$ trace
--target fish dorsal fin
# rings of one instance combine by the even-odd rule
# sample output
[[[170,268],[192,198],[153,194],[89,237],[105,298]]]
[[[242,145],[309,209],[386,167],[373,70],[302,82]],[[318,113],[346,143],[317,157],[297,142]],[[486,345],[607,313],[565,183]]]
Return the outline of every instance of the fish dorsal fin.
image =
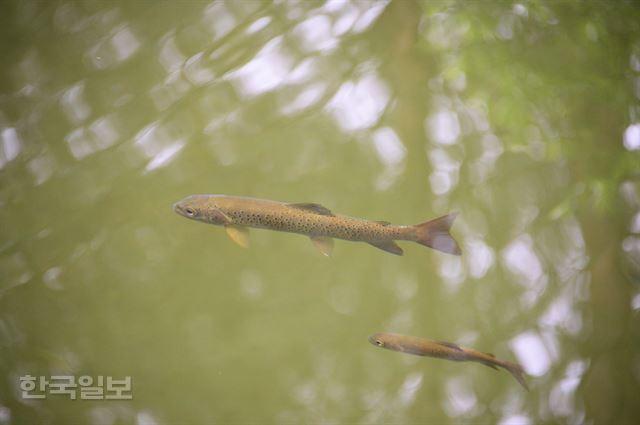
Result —
[[[228,235],[231,239],[239,245],[244,248],[249,248],[249,229],[243,226],[231,225],[226,225],[225,228]]]
[[[458,345],[457,344],[445,341],[435,341],[439,344],[456,350],[462,351],[462,348]]]
[[[396,244],[393,240],[388,240],[390,241],[374,242],[367,242],[371,245],[388,252],[397,255],[403,255],[403,251],[401,247]]]
[[[387,221],[375,221],[375,222],[384,226],[388,226],[392,224],[391,223]]]
[[[334,215],[330,210],[323,206],[319,204],[315,203],[295,203],[291,204],[286,204],[289,206],[295,208],[309,211],[321,215],[333,216]]]
[[[317,237],[309,237],[314,245],[322,254],[326,256],[330,256],[333,250],[334,243],[332,238],[328,237],[319,236]]]

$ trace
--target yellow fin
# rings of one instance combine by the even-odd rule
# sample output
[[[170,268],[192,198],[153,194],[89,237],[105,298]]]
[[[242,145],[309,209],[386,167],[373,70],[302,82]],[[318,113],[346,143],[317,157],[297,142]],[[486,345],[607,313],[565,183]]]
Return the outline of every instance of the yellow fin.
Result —
[[[230,225],[226,225],[225,228],[228,235],[231,239],[239,245],[244,248],[249,248],[249,232],[248,228],[242,226]]]
[[[320,252],[326,256],[330,256],[332,252],[334,244],[333,239],[329,237],[309,237],[315,246]]]

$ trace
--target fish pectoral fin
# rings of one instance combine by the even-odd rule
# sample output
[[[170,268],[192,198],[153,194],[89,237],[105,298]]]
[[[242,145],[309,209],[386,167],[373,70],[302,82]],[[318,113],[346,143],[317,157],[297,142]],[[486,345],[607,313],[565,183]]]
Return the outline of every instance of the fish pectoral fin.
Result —
[[[388,240],[390,241],[385,241],[367,242],[371,245],[378,248],[396,255],[403,255],[403,251],[401,247],[396,244],[393,240]]]
[[[326,256],[330,256],[333,250],[334,242],[332,238],[328,237],[310,237],[311,241],[315,246],[322,254]]]
[[[233,222],[233,220],[226,214],[222,211],[220,210],[215,211],[221,216],[224,220],[225,225],[231,225]]]
[[[333,216],[334,214],[327,208],[319,204],[315,203],[294,203],[290,204],[287,204],[287,206],[308,211],[321,215]]]
[[[239,245],[244,248],[249,248],[249,229],[243,226],[231,225],[226,225],[225,228],[228,235],[231,239]]]

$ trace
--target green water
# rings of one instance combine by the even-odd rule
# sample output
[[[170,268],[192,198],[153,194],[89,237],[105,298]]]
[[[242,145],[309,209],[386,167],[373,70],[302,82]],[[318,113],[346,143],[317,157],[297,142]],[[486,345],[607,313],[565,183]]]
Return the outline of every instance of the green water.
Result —
[[[119,424],[290,423],[501,423],[633,423],[640,415],[640,24],[640,10],[631,2],[318,2],[70,2],[6,1],[0,7],[0,273],[0,424],[63,423]],[[332,258],[324,258],[304,236],[254,230],[250,249],[239,248],[218,228],[187,220],[172,212],[171,203],[193,193],[225,193],[294,202],[318,202],[338,213],[410,225],[456,210],[461,212],[452,231],[464,250],[461,257],[448,256],[405,241],[401,258],[361,243],[337,242]],[[415,357],[376,348],[366,340],[371,333],[389,331],[460,343],[524,365],[532,391],[526,393],[509,374],[478,365]],[[48,394],[43,401],[21,397],[20,376],[131,376],[133,400],[71,400],[65,395]]]

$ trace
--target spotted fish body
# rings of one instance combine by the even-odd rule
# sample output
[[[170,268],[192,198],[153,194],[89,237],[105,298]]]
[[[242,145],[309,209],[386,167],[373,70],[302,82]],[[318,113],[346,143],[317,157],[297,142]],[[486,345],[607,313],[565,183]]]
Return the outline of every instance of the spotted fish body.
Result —
[[[395,351],[416,355],[450,360],[455,361],[467,361],[478,362],[494,369],[502,368],[508,371],[524,388],[528,390],[528,386],[524,377],[524,370],[519,364],[496,358],[494,355],[458,345],[450,342],[430,340],[429,339],[391,333],[377,333],[370,336],[369,340],[373,345]]]
[[[451,214],[432,221],[415,226],[393,225],[387,222],[366,220],[333,213],[322,205],[311,203],[288,203],[252,198],[221,195],[192,195],[175,204],[174,210],[185,217],[207,223],[225,226],[230,236],[242,245],[246,245],[246,229],[250,227],[302,234],[309,236],[322,252],[326,254],[331,251],[332,237],[350,241],[362,241],[397,255],[402,255],[403,251],[394,241],[399,240],[414,241],[448,253],[459,255],[460,250],[448,231],[456,214]]]
[[[369,221],[342,215],[334,215],[315,204],[288,204],[272,201],[250,199],[246,202],[230,202],[225,210],[227,215],[238,225],[316,236],[324,236],[353,241],[382,241],[398,239],[406,239],[411,236],[407,230],[408,226],[393,226],[373,221]]]

